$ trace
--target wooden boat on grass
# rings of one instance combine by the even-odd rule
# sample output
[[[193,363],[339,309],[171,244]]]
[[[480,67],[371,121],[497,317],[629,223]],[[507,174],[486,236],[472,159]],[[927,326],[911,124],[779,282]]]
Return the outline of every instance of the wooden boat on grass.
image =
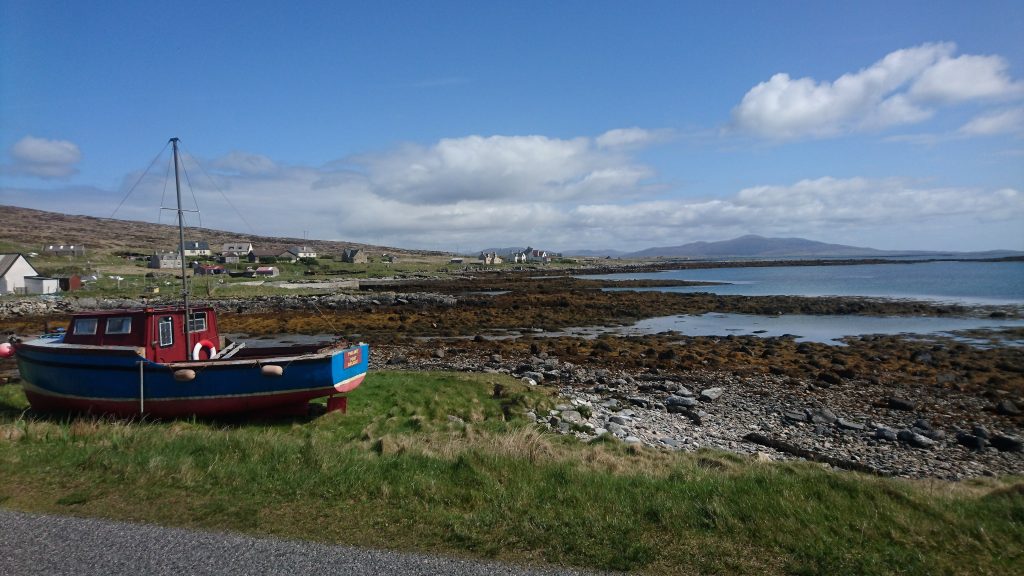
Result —
[[[209,306],[190,307],[183,258],[182,270],[184,305],[75,313],[65,333],[12,343],[26,395],[34,410],[64,411],[125,416],[146,415],[163,418],[194,416],[206,417],[248,413],[279,414],[305,414],[309,400],[328,397],[328,410],[345,410],[347,393],[364,382],[370,353],[367,344],[332,343],[281,347],[247,347],[237,342],[227,342],[219,336],[215,310]],[[178,205],[180,245],[185,246],[179,184]],[[178,163],[177,139],[173,139],[176,182]]]

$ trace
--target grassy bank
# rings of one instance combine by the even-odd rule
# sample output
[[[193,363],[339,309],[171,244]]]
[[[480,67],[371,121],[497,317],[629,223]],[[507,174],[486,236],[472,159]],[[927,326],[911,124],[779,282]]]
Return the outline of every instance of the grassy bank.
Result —
[[[15,386],[0,386],[0,505],[19,510],[115,518],[361,545],[461,554],[519,562],[543,562],[654,573],[1013,573],[1024,561],[1024,478],[994,479],[956,484],[885,479],[831,471],[806,463],[764,464],[721,453],[676,454],[630,449],[612,440],[584,445],[537,431],[517,417],[527,409],[544,409],[554,401],[542,393],[494,375],[376,372],[352,395],[348,415],[329,414],[313,420],[263,422],[130,422],[89,419],[44,419],[24,417],[25,399]]]

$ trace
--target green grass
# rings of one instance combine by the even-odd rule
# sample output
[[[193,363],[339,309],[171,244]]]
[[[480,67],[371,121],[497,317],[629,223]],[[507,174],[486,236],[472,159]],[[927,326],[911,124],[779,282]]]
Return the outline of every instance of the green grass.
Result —
[[[96,419],[42,419],[25,417],[25,397],[13,386],[0,387],[0,501],[5,507],[32,511],[126,519],[360,545],[449,553],[527,563],[549,563],[654,573],[935,574],[1011,574],[1024,563],[1024,478],[1009,478],[959,483],[885,479],[832,471],[807,463],[765,464],[722,453],[675,454],[648,449],[632,449],[610,439],[587,444],[542,432],[520,419],[525,409],[545,410],[555,401],[534,389],[496,375],[376,372],[350,398],[348,415],[330,414],[312,420],[259,422],[131,422]],[[492,397],[496,381],[505,387],[501,398]]]

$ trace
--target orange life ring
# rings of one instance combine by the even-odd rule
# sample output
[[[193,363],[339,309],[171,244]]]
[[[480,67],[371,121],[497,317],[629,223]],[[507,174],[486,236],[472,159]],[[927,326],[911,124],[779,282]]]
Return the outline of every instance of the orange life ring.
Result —
[[[212,360],[217,358],[217,351],[215,345],[210,341],[205,339],[196,343],[192,351],[192,359],[197,361],[201,360],[200,353],[204,349],[207,351],[208,359]]]

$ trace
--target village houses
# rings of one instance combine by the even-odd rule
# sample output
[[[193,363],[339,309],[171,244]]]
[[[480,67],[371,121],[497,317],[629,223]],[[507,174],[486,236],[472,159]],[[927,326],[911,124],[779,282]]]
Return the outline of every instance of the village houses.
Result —
[[[504,262],[503,258],[495,252],[481,252],[478,258],[479,262],[484,265],[495,265],[500,264]]]

